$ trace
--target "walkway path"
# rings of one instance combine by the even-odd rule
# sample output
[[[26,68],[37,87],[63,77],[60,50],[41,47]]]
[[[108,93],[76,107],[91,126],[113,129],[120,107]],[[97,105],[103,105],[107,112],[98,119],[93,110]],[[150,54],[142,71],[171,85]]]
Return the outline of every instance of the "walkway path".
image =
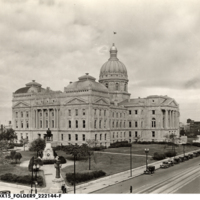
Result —
[[[109,152],[97,151],[94,153],[98,153],[111,154],[117,154],[130,156],[130,152],[129,154],[127,153],[119,153]],[[133,156],[146,157],[146,155],[134,154],[131,155]],[[151,156],[147,155],[149,156],[147,157],[153,157]]]

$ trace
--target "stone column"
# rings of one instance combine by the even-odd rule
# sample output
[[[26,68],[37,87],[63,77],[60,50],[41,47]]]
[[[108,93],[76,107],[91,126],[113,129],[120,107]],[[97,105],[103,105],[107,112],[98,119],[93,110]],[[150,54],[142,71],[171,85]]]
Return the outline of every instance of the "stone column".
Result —
[[[50,128],[50,109],[48,107],[48,128]]]
[[[54,115],[54,127],[52,128],[55,128],[55,108],[53,109]]]
[[[57,111],[57,127],[59,130],[59,108]]]
[[[38,129],[38,110],[37,109],[35,110],[36,114],[36,129]]]
[[[168,127],[168,111],[169,110],[165,109],[165,129],[169,128]]]

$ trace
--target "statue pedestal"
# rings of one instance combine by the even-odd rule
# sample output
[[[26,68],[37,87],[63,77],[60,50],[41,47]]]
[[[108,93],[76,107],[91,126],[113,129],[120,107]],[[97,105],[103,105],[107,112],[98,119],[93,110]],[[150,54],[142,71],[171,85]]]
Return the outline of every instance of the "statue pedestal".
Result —
[[[65,185],[65,182],[63,178],[56,178],[51,182],[53,182],[53,186],[50,188],[51,193],[62,193],[62,192],[61,188],[64,183]]]
[[[42,160],[54,160],[55,158],[54,157],[53,150],[51,146],[51,143],[48,143],[47,141],[46,146],[43,152],[43,156]]]

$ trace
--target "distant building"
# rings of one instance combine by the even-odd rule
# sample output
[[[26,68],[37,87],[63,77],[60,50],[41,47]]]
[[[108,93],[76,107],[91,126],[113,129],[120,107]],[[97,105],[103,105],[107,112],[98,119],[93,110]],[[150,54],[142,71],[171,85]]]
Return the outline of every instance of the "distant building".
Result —
[[[179,137],[179,107],[175,100],[167,96],[152,95],[145,98],[130,99],[130,93],[128,93],[128,74],[125,66],[117,57],[117,48],[113,45],[110,50],[110,59],[102,66],[100,71],[99,82],[94,81],[97,80],[87,73],[74,82],[65,87],[63,92],[59,91],[53,91],[49,88],[45,89],[38,83],[33,80],[24,87],[17,90],[13,93],[13,99],[12,116],[14,128],[18,134],[18,138],[24,137],[28,137],[30,141],[39,137],[43,138],[48,128],[52,129],[53,141],[59,142],[63,144],[80,144],[85,143],[87,139],[94,139],[97,146],[98,145],[108,146],[112,143],[118,141],[127,141],[131,142],[139,140],[142,141],[162,141],[166,139],[165,136],[173,133]]]
[[[187,119],[188,130],[187,130],[190,134],[191,135],[199,135],[200,133],[200,121],[196,121],[189,119]]]

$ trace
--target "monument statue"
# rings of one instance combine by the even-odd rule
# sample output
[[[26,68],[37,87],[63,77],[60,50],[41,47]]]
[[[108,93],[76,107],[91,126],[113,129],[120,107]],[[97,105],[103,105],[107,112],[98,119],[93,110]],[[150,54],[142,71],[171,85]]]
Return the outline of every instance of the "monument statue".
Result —
[[[52,134],[50,129],[48,128],[49,129],[45,132],[48,134],[45,134],[45,138],[47,141],[51,141],[53,134]]]

